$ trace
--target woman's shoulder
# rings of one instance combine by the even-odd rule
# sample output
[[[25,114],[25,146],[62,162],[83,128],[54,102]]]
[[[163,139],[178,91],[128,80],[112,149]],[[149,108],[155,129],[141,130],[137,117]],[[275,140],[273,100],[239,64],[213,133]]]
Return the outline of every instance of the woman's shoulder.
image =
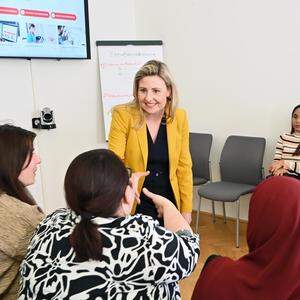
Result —
[[[287,142],[295,142],[299,143],[300,141],[300,136],[290,133],[284,133],[280,135],[280,139]]]
[[[187,118],[187,114],[185,110],[181,108],[176,108],[174,115],[174,119],[179,120],[185,120]]]
[[[286,138],[294,136],[292,135],[294,134],[287,133],[283,133],[279,136],[282,138]]]
[[[59,256],[63,255],[65,257],[70,254],[71,256],[73,252],[70,252],[70,244],[68,243],[68,239],[70,235],[74,228],[76,220],[76,214],[69,209],[65,208],[57,210],[50,214],[41,222],[39,224],[31,241],[28,251],[31,255],[26,260],[33,260],[38,259],[41,252],[49,258],[46,264],[50,263]],[[47,249],[47,253],[45,253],[45,249]]]
[[[112,112],[115,112],[119,114],[131,116],[133,114],[134,114],[138,113],[138,109],[130,103],[124,103],[126,104],[122,104],[115,106],[112,110]]]
[[[77,220],[77,215],[69,209],[65,208],[61,208],[53,212],[44,218],[39,224],[37,228],[35,240],[37,238],[37,242],[45,243],[49,237],[51,239],[53,234],[60,236],[66,234],[66,232],[70,232],[74,227]]]
[[[134,124],[140,117],[140,113],[138,109],[134,106],[129,103],[125,104],[123,104],[115,106],[112,110],[112,116],[114,121],[121,122],[123,125],[128,124]]]
[[[75,221],[78,217],[73,211],[67,208],[62,208],[58,209],[53,212],[46,217],[43,222],[45,224],[50,224],[56,226],[61,226],[67,222],[71,221],[69,220]]]
[[[176,108],[175,113],[175,115],[180,116],[185,116],[186,115],[186,111],[182,108]]]
[[[29,217],[33,214],[34,215],[43,215],[39,209],[37,205],[31,205],[24,202],[16,198],[15,198],[4,193],[0,195],[0,211],[3,211],[2,210],[6,211],[6,214],[13,214],[17,213],[19,217],[23,215]]]
[[[3,207],[9,208],[20,207],[25,207],[29,205],[25,203],[14,197],[10,196],[5,193],[1,193],[0,196],[0,206]]]
[[[2,234],[6,232],[13,232],[14,238],[23,237],[28,234],[32,234],[36,227],[43,219],[44,215],[39,209],[36,205],[30,205],[19,200],[3,193],[0,197],[0,218],[7,220],[0,223],[0,231]]]

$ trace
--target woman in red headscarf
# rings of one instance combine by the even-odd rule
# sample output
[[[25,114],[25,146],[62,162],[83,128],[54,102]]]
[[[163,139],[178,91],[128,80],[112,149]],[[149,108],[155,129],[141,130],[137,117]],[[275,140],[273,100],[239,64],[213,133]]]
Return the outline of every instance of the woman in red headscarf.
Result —
[[[249,248],[249,253],[236,261],[226,257],[218,256],[208,262],[202,271],[195,288],[192,300],[211,300],[218,299],[227,300],[239,299],[271,300],[300,299],[300,182],[296,179],[285,177],[272,177],[260,184],[251,198],[249,212],[249,219],[247,233],[247,241]]]

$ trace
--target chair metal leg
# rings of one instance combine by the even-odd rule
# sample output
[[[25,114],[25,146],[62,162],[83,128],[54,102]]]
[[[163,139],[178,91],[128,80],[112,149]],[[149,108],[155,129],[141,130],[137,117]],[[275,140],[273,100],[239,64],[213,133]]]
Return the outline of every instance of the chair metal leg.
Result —
[[[216,222],[215,213],[215,204],[213,200],[212,201],[212,210],[213,222],[215,223]]]
[[[223,204],[223,218],[225,224],[227,221],[226,216],[225,203],[226,202],[221,203]]]
[[[200,212],[201,202],[201,198],[202,197],[198,196],[199,200],[198,198],[199,201],[198,202],[197,214],[196,225],[195,232],[198,233],[199,233],[199,222]]]
[[[236,203],[236,247],[239,248],[239,221],[240,205],[240,200],[238,199]]]

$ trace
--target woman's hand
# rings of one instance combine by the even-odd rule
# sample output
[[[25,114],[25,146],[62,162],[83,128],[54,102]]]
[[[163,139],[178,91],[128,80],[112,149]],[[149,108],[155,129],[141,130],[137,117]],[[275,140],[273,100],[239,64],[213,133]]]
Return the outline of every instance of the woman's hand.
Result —
[[[143,188],[143,193],[152,200],[155,205],[158,212],[158,217],[163,217],[164,221],[164,224],[165,228],[166,228],[174,233],[178,231],[179,230],[187,230],[191,232],[193,232],[191,228],[184,217],[183,218],[183,214],[187,214],[188,215],[190,213],[185,213],[181,214],[177,209],[173,203],[166,198],[163,197],[159,195],[153,193],[149,191],[145,188]]]
[[[279,161],[274,161],[269,168],[269,172],[271,173],[275,176],[280,176],[280,173],[282,176],[282,174],[287,172],[289,168],[289,165],[283,160],[277,160]]]
[[[282,168],[278,170],[273,173],[273,176],[283,176],[286,172],[287,174],[288,170],[284,168]]]
[[[144,177],[148,176],[150,172],[148,171],[144,172],[138,172],[132,173],[132,174],[129,180],[129,183],[134,192],[135,196],[135,200],[140,204],[140,195],[138,191],[138,183],[141,178]]]
[[[153,193],[148,190],[149,189],[143,188],[143,193],[152,200],[155,205],[156,208],[158,213],[158,217],[161,218],[163,217],[165,208],[169,205],[173,205],[171,201],[170,201],[166,198],[159,195]]]
[[[284,161],[280,160],[276,160],[278,161],[275,161],[271,164],[269,168],[269,172],[273,174],[275,172],[281,168],[282,168],[282,164],[283,166],[282,162]]]
[[[188,223],[189,224],[191,224],[192,218],[192,214],[191,213],[183,212],[181,213],[184,218]]]
[[[278,170],[274,172],[273,171],[273,176],[283,176],[284,174],[284,169],[282,168]]]

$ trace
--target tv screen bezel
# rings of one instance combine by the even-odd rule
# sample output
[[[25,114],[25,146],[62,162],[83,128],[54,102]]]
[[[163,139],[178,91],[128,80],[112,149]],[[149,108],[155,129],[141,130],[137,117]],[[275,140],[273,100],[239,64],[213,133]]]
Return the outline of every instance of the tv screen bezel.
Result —
[[[89,20],[88,0],[84,0],[84,8],[85,22],[85,26],[86,46],[86,57],[67,57],[63,56],[55,57],[42,56],[40,57],[27,55],[29,56],[2,56],[0,53],[0,59],[8,59],[6,58],[13,59],[25,59],[29,60],[34,59],[47,59],[60,60],[67,59],[84,60],[91,59],[90,39]]]

